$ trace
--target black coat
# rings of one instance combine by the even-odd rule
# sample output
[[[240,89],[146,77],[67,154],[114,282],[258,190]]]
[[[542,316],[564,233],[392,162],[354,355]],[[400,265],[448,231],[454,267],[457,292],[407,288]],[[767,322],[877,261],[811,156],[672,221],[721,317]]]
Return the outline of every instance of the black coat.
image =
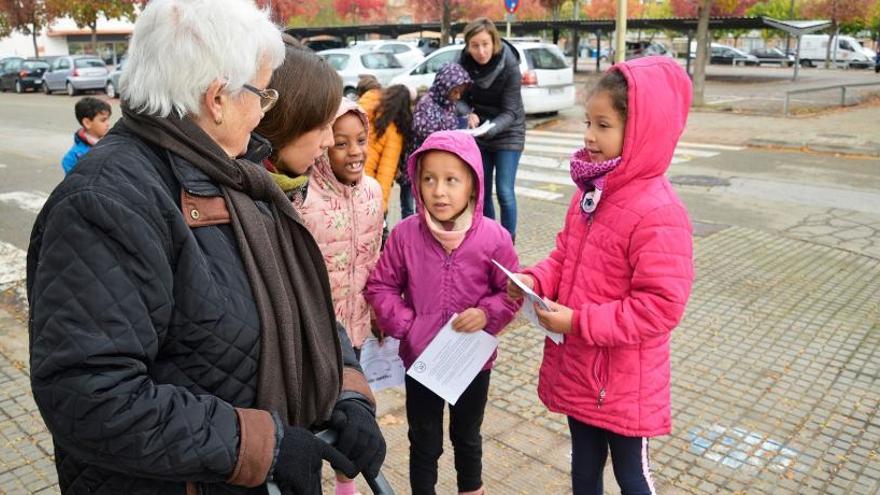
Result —
[[[54,440],[59,481],[63,494],[184,494],[187,480],[200,482],[201,493],[265,493],[265,487],[249,489],[224,484],[239,458],[240,431],[235,408],[254,408],[260,347],[260,324],[256,306],[230,224],[190,227],[181,212],[181,188],[191,196],[223,201],[218,186],[192,165],[162,149],[152,147],[118,124],[53,192],[35,223],[28,254],[28,295],[30,302],[31,379],[34,397]],[[357,366],[346,336],[343,341],[345,365]]]
[[[465,100],[473,107],[481,122],[490,120],[497,125],[477,140],[480,148],[489,151],[507,150],[520,151],[524,149],[525,135],[525,116],[521,92],[522,76],[520,66],[520,58],[516,49],[508,41],[502,41],[503,49],[484,66],[478,65],[464,48],[460,57],[460,63],[468,72],[473,81],[465,95]]]

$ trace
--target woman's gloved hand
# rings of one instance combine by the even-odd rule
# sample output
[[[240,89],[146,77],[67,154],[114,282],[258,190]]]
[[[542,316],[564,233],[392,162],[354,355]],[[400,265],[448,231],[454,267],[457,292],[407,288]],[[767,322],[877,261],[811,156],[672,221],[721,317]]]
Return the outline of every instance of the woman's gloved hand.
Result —
[[[335,470],[340,471],[350,478],[354,478],[359,471],[358,466],[337,449],[318,438],[309,430],[300,427],[286,426],[284,432],[284,436],[281,442],[272,478],[281,486],[292,489],[295,494],[309,495],[321,492],[321,468],[324,460],[328,461]]]
[[[368,406],[358,399],[344,399],[337,402],[330,419],[330,425],[338,434],[336,448],[354,462],[360,472],[370,479],[377,477],[386,454],[386,443],[373,413]],[[350,474],[344,473],[351,478]]]

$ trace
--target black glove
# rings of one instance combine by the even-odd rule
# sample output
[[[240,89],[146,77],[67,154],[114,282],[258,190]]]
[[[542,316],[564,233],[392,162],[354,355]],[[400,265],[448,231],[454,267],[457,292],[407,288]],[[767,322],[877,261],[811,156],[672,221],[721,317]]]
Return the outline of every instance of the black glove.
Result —
[[[354,462],[357,467],[367,478],[372,479],[378,475],[386,454],[386,443],[372,411],[360,399],[344,399],[337,402],[330,419],[330,425],[338,434],[336,448]]]
[[[333,468],[344,473],[348,478],[354,478],[359,471],[357,466],[337,449],[318,438],[309,430],[300,427],[286,426],[284,432],[284,436],[281,442],[272,478],[282,486],[290,488],[297,494],[308,494],[321,493],[321,469],[323,460],[328,460]]]

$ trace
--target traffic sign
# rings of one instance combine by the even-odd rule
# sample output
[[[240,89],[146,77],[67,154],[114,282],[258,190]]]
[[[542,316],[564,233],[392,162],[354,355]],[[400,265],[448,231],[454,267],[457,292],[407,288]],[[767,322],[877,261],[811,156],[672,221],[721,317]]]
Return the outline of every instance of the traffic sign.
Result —
[[[508,13],[512,14],[516,12],[521,2],[521,0],[504,0],[505,5],[505,9],[506,9]]]

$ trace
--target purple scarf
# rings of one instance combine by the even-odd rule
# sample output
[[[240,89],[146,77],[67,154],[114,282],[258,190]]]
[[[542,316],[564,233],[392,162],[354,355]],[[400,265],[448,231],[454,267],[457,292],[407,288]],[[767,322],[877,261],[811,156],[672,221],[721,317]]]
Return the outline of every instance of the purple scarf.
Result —
[[[583,193],[580,204],[583,214],[588,217],[595,211],[603,191],[607,174],[615,169],[621,162],[621,156],[602,162],[592,162],[589,150],[582,148],[573,153],[570,162],[570,173],[573,181]]]

